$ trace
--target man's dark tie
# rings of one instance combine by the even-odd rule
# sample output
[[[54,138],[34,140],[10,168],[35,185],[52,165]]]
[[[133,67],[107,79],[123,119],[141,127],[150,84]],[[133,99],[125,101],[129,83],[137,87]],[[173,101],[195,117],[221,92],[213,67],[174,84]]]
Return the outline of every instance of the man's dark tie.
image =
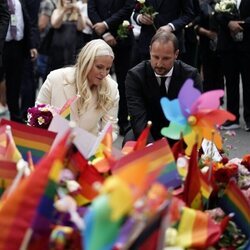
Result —
[[[10,26],[10,32],[13,39],[16,39],[17,31],[16,23],[15,8],[13,1],[15,0],[8,0],[9,11],[11,15]],[[14,18],[15,20],[13,20]]]
[[[165,84],[167,77],[160,77],[160,91],[161,97],[166,97],[167,95],[166,87]]]

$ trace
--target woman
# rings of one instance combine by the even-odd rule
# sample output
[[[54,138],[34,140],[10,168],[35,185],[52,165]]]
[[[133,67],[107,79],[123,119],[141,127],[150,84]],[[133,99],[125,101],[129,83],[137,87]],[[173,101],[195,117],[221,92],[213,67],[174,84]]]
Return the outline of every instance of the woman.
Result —
[[[117,119],[119,95],[117,84],[110,76],[109,73],[111,67],[114,59],[114,55],[110,46],[101,39],[97,39],[91,41],[85,45],[79,53],[77,61],[75,65],[71,67],[62,68],[51,72],[42,86],[37,98],[37,103],[49,104],[56,107],[60,108],[64,105],[66,101],[78,94],[80,97],[76,102],[71,105],[71,119],[75,121],[79,127],[80,127],[95,135],[99,133],[109,120],[113,126],[113,141],[117,138],[118,132]]]
[[[75,63],[76,51],[76,46],[77,36],[78,32],[82,31],[85,26],[85,20],[75,0],[58,0],[56,9],[53,12],[51,18],[51,25],[53,29],[53,34],[49,53],[48,66],[48,73],[52,70],[60,68],[64,66],[71,65]]]

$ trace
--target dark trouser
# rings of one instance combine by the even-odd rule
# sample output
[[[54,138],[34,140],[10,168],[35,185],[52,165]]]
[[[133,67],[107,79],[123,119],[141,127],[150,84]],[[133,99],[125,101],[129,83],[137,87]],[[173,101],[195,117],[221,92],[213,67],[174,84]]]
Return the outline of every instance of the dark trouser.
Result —
[[[20,111],[20,107],[19,102],[23,68],[24,54],[25,48],[24,50],[24,45],[23,41],[12,41],[8,42],[5,42],[3,54],[3,74],[6,80],[6,96],[11,120],[22,122]]]
[[[36,93],[37,85],[37,81],[35,80],[34,67],[34,63],[29,58],[25,58],[24,62],[22,78],[21,91],[21,114],[23,119],[27,119],[27,110],[29,107],[33,107],[35,104]]]
[[[115,59],[114,60],[115,72],[117,80],[120,97],[119,105],[118,118],[119,119],[118,123],[120,127],[126,127],[125,129],[127,128],[128,124],[128,114],[126,98],[125,91],[125,78],[130,66],[131,48],[132,47],[123,47],[119,46],[121,47],[114,48]]]
[[[250,93],[250,71],[249,67],[250,55],[250,51],[247,52],[237,51],[226,52],[221,54],[222,65],[226,80],[227,107],[227,110],[234,114],[236,117],[236,121],[239,121],[240,113],[239,115],[240,99],[240,73],[242,78],[243,96],[243,110],[244,108],[243,115],[244,119],[247,124],[250,125],[250,103],[249,99]]]

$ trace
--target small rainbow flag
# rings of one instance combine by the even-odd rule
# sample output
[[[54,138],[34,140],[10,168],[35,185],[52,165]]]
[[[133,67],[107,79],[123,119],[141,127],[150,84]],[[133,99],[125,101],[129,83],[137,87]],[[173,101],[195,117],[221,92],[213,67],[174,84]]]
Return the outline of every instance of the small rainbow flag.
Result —
[[[8,187],[9,187],[16,176],[17,175],[17,171],[16,164],[15,162],[1,161],[0,162],[0,182],[1,190],[3,190],[3,191]],[[1,198],[1,194],[0,196]]]
[[[0,156],[0,160],[15,162],[18,162],[22,157],[20,153],[17,148],[12,135],[11,128],[9,125],[3,125],[5,126],[1,126],[1,137]]]
[[[131,153],[121,158],[114,166],[112,172],[113,174],[117,175],[128,182],[132,187],[137,187],[139,191],[139,194],[151,185],[153,181],[157,180],[168,185],[170,183],[175,185],[176,175],[171,173],[177,171],[171,165],[173,158],[170,148],[166,139],[164,138],[140,150]],[[170,171],[168,169],[170,165]]]
[[[4,119],[1,119],[0,123],[0,127],[2,125],[7,125],[11,126],[11,129],[14,140],[16,145],[22,156],[24,160],[27,160],[27,152],[30,151],[32,155],[34,163],[36,163],[49,151],[54,140],[56,136],[56,133],[42,129],[25,125]]]
[[[176,245],[186,248],[192,247],[194,248],[205,249],[210,246],[213,246],[219,239],[222,233],[221,229],[221,225],[219,223],[215,223],[210,216],[210,215],[204,212],[195,210],[187,207],[183,207],[180,221],[178,225],[178,232],[176,241]]]
[[[226,188],[223,196],[219,198],[219,205],[223,210],[226,214],[234,213],[234,215],[232,218],[235,222],[242,230],[246,235],[246,236],[250,237],[250,203],[246,198],[237,185],[234,181],[230,181]]]
[[[70,112],[70,107],[79,97],[79,95],[77,95],[73,97],[66,101],[66,102],[62,108],[61,109],[59,113],[62,117],[68,120],[70,120],[70,116],[71,110]]]

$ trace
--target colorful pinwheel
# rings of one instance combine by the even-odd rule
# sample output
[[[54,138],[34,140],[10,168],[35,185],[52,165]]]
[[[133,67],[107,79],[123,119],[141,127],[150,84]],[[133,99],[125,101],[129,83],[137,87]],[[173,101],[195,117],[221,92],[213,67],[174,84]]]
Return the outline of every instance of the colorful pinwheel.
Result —
[[[161,100],[161,104],[165,116],[170,122],[169,126],[161,129],[162,135],[175,140],[180,139],[182,133],[185,142],[187,145],[186,154],[190,155],[192,148],[196,141],[198,141],[198,147],[200,147],[203,137],[214,142],[216,146],[220,149],[222,148],[222,139],[218,130],[217,131],[218,126],[222,124],[227,120],[235,120],[235,116],[227,111],[225,110],[219,109],[220,103],[220,99],[224,94],[224,90],[215,90],[206,92],[202,94],[199,90],[193,87],[193,80],[188,79],[182,87],[178,95],[178,99],[170,100],[164,96]]]

